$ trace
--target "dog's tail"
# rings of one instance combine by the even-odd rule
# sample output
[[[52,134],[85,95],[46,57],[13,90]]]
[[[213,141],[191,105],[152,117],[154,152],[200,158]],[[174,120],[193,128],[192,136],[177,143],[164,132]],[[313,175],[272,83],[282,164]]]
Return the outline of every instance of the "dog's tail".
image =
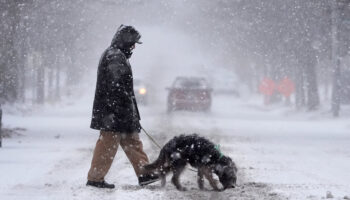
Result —
[[[144,169],[149,170],[154,170],[158,169],[163,165],[164,165],[167,159],[166,156],[165,151],[162,149],[160,152],[160,153],[157,159],[152,163],[148,164],[144,166]]]

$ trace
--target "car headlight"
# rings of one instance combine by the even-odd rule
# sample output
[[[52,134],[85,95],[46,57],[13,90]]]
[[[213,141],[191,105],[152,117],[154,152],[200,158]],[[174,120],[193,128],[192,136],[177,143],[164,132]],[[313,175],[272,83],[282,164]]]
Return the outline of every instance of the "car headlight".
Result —
[[[140,90],[139,88],[139,94],[144,95],[145,95],[147,91],[146,90],[145,88],[141,88]]]

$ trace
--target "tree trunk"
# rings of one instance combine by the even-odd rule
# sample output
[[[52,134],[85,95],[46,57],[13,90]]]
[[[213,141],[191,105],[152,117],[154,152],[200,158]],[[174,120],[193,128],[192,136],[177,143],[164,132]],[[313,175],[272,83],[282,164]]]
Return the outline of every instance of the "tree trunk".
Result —
[[[54,68],[53,70],[52,65],[49,69],[48,67],[48,99],[49,101],[53,101],[54,99],[54,95],[53,84],[54,78],[53,79]]]
[[[37,73],[37,83],[36,88],[37,86],[36,99],[36,103],[41,104],[45,103],[44,102],[45,92],[44,86],[45,86],[44,82],[45,78],[45,71],[43,67],[44,66],[39,66]]]
[[[297,64],[297,65],[295,68],[295,88],[296,86],[295,95],[295,101],[296,107],[298,110],[305,106],[305,98],[304,81],[304,74],[302,66],[299,65],[301,64]]]
[[[0,63],[1,67],[0,76],[0,85],[2,86],[0,89],[0,96],[6,100],[10,102],[17,100],[18,96],[18,68],[17,61],[18,57],[17,52],[15,48],[15,43],[17,28],[19,24],[19,16],[20,12],[17,1],[11,1],[1,1],[0,4],[1,8],[0,9],[1,13],[8,13],[3,16],[2,20],[0,37],[1,43],[1,52]]]
[[[57,64],[56,63],[55,74],[55,99],[56,101],[60,100],[60,67],[61,61],[60,58]]]
[[[341,97],[340,99],[341,93],[340,95],[341,85],[341,81],[340,66],[339,59],[337,59],[337,60],[334,73],[333,80],[332,100],[331,104],[332,112],[334,117],[338,117],[339,115],[340,109],[340,105]]]
[[[317,77],[315,68],[316,62],[316,58],[311,58],[315,55],[311,54],[308,56],[310,56],[308,64],[305,68],[306,74],[305,72],[306,77],[306,81],[307,101],[307,106],[308,110],[315,110],[318,108],[320,103],[318,89],[317,81]]]

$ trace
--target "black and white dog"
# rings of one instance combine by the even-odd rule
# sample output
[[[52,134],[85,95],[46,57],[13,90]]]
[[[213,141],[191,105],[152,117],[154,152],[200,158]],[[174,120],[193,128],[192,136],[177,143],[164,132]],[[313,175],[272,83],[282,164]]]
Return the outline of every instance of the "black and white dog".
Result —
[[[204,183],[204,177],[208,180],[213,189],[217,191],[224,190],[230,188],[234,188],[237,180],[237,168],[232,159],[222,154],[217,146],[208,140],[195,134],[190,135],[182,135],[172,138],[161,150],[159,156],[155,162],[144,166],[144,170],[159,174],[162,181],[162,186],[165,186],[166,180],[166,176],[169,172],[173,172],[172,182],[178,190],[186,191],[186,188],[180,185],[179,178],[185,167],[188,163],[193,167],[198,169],[198,184],[200,189],[204,189],[203,185]],[[215,180],[213,177],[213,172],[217,175],[224,189],[219,189]]]

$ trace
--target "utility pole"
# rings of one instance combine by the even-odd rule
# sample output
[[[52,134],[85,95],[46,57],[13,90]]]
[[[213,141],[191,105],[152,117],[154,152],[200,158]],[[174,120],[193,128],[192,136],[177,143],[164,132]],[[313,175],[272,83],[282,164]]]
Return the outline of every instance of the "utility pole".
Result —
[[[2,147],[2,112],[1,103],[0,106],[0,147]]]

